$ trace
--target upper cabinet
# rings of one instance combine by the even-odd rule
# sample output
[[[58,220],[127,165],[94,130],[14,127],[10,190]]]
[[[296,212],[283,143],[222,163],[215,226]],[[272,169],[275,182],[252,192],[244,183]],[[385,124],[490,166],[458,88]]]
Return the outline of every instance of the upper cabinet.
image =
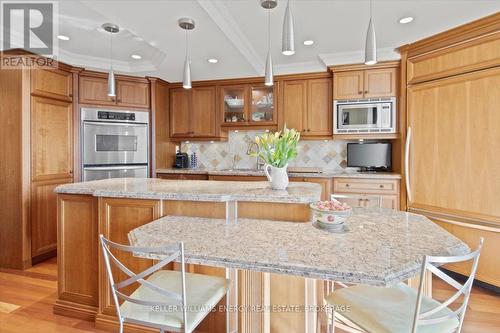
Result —
[[[132,108],[150,109],[150,90],[149,83],[146,79],[138,78],[121,78],[117,77],[116,82],[116,97],[111,97],[107,95],[107,78],[100,75],[89,75],[81,74],[79,80],[79,99],[81,104],[99,105],[106,106],[114,106]]]
[[[222,126],[231,127],[277,125],[277,114],[275,104],[275,93],[276,85],[271,87],[259,84],[243,84],[241,85],[224,85],[220,86],[220,92],[219,96],[222,119]]]
[[[191,140],[192,139],[218,139],[220,135],[220,131],[218,122],[216,104],[216,86],[208,86],[204,87],[195,87],[191,89],[177,88],[170,89],[170,138]]]
[[[396,68],[375,68],[377,69],[356,70],[348,71],[334,72],[333,76],[334,80],[333,84],[334,96],[333,96],[335,100],[337,100],[371,98],[390,97],[396,96],[396,88],[397,72]]]
[[[31,70],[31,92],[36,95],[45,97],[72,101],[73,95],[73,86],[72,73],[68,71],[60,69],[55,69],[37,68]]]
[[[332,99],[331,95],[332,87],[331,77],[322,77],[321,78],[290,80],[282,81],[281,91],[280,128],[286,125],[289,128],[294,128],[301,132],[302,138],[319,139],[330,139],[332,136]]]

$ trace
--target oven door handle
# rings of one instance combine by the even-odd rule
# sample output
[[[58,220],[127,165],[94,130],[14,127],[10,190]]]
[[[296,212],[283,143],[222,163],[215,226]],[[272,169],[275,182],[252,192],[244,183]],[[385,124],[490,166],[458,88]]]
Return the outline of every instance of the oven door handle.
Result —
[[[122,166],[102,167],[84,167],[84,170],[93,171],[103,171],[122,170],[135,170],[140,169],[147,168],[147,165],[144,165],[140,166]]]
[[[148,127],[148,124],[144,123],[130,123],[110,122],[101,122],[87,121],[83,121],[84,125],[87,124],[99,126],[115,126],[134,127]]]

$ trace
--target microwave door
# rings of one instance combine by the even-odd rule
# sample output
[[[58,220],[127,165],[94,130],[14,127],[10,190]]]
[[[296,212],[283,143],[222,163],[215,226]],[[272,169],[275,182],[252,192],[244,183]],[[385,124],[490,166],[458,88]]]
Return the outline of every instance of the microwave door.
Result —
[[[105,123],[99,122],[85,121],[83,125],[83,165],[90,165],[123,164],[148,164],[148,128],[147,124]]]

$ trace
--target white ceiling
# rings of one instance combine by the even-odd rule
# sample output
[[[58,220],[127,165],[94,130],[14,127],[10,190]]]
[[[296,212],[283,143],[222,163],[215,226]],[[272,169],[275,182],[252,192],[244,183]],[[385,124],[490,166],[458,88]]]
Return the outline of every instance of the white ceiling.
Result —
[[[185,33],[177,25],[177,18],[190,17],[196,21],[196,29],[189,33],[193,80],[214,79],[262,75],[267,51],[267,13],[260,5],[260,0],[121,0],[64,0],[59,3],[59,33],[72,37],[70,41],[59,41],[59,58],[65,62],[90,68],[107,69],[109,65],[109,36],[99,29],[102,23],[111,22],[119,25],[122,30],[114,40],[115,69],[126,73],[157,76],[171,82],[181,81],[185,49]],[[362,62],[364,42],[369,16],[369,2],[365,0],[290,0],[295,26],[296,54],[288,57],[281,54],[281,31],[286,0],[278,0],[278,7],[271,11],[272,51],[276,74],[324,70],[327,65]],[[373,0],[374,20],[380,60],[397,58],[393,48],[496,12],[500,10],[500,0]],[[403,26],[397,22],[400,18],[409,15],[416,18],[412,23]],[[301,43],[308,38],[316,42],[308,48]],[[209,64],[206,60],[212,57],[219,59],[219,64]],[[141,54],[143,60],[130,59],[130,54]]]

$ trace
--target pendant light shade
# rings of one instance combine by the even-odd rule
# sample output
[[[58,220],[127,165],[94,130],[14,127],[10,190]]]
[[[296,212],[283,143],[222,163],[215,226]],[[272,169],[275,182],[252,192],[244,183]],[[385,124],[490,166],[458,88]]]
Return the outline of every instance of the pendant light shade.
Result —
[[[265,67],[265,86],[273,86],[274,82],[273,75],[273,69],[271,53],[271,44],[270,39],[271,41],[270,11],[273,7],[274,9],[277,5],[277,0],[261,0],[261,6],[266,9],[267,9],[268,13],[268,50]]]
[[[115,77],[113,69],[110,69],[109,73],[108,74],[108,96],[112,97],[116,96],[116,92]]]
[[[365,47],[365,64],[368,65],[372,65],[377,63],[377,53],[376,38],[375,31],[373,23],[372,14],[372,4],[370,0],[370,19],[367,31]]]
[[[270,50],[267,55],[265,71],[265,85],[268,86],[273,86],[274,83],[273,78],[273,69],[271,53]]]
[[[188,31],[195,29],[195,23],[193,19],[187,18],[181,18],[178,21],[178,26],[186,31],[186,50],[184,66],[183,71],[183,88],[187,89],[191,89],[192,87],[191,72],[190,65],[189,52],[189,48]]]
[[[290,2],[288,0],[283,23],[282,42],[282,54],[287,56],[295,54],[294,30],[293,17],[290,7]]]
[[[190,62],[188,57],[186,53],[186,55],[183,73],[183,88],[187,89],[191,89],[192,87],[191,75]]]
[[[111,97],[117,96],[116,95],[116,85],[114,72],[113,67],[113,43],[112,45],[113,40],[112,35],[118,33],[120,28],[116,25],[111,23],[106,23],[102,25],[102,28],[106,31],[110,33],[110,69],[108,75],[108,90],[107,95]]]

